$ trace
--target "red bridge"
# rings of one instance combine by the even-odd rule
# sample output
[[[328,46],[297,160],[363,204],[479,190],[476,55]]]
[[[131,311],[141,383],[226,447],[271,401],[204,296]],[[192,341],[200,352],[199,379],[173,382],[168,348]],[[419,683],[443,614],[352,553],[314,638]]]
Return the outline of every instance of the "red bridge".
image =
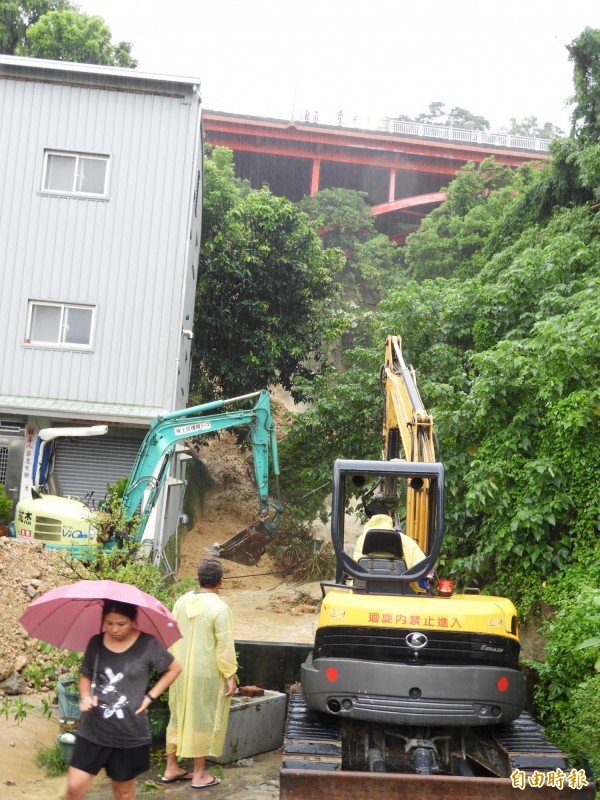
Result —
[[[549,160],[548,141],[470,130],[446,128],[394,120],[386,120],[387,130],[371,130],[305,121],[286,121],[205,110],[203,117],[205,139],[210,145],[227,147],[235,152],[236,173],[257,188],[266,183],[274,194],[285,196],[294,201],[325,188],[345,188],[366,192],[379,230],[401,242],[420,219],[446,199],[443,190],[466,162],[478,163],[491,155],[500,164],[516,167],[528,162]]]

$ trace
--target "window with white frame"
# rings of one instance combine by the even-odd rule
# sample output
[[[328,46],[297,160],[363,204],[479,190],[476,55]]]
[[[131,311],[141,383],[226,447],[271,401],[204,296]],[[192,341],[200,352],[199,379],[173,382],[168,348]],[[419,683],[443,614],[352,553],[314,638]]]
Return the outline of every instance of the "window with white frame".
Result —
[[[95,310],[93,306],[76,305],[72,304],[30,301],[29,305],[26,337],[25,342],[29,344],[37,344],[68,349],[90,349],[92,342]]]
[[[109,156],[48,150],[44,152],[44,159],[42,183],[42,191],[46,193],[67,194],[84,197],[106,198],[108,194],[109,166],[110,162]]]

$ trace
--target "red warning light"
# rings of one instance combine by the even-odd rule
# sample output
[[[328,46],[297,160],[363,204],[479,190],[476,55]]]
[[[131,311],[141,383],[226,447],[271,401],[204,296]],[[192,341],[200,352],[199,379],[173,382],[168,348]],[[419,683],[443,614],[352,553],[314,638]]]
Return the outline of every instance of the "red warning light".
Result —
[[[508,681],[507,677],[502,677],[498,680],[497,685],[497,687],[500,692],[505,692],[508,688]]]
[[[452,580],[440,579],[438,587],[438,591],[440,596],[451,596],[453,591],[453,584]]]
[[[326,676],[330,683],[331,682],[336,682],[338,678],[338,673],[337,669],[333,667],[329,667],[326,672]]]

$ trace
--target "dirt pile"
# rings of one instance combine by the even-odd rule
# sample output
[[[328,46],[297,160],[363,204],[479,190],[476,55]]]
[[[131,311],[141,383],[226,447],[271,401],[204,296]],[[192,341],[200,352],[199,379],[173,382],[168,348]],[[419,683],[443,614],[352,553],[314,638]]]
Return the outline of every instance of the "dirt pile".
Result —
[[[38,640],[30,638],[20,624],[19,619],[31,601],[52,588],[72,582],[77,578],[72,569],[54,552],[45,548],[42,544],[2,537],[0,541],[0,606],[2,610],[0,617],[0,683],[15,673],[22,675],[28,664],[35,660],[39,660],[42,674],[45,668],[51,669],[51,659],[42,652]],[[42,678],[41,689],[47,686],[53,681]],[[0,687],[0,696],[5,693]]]

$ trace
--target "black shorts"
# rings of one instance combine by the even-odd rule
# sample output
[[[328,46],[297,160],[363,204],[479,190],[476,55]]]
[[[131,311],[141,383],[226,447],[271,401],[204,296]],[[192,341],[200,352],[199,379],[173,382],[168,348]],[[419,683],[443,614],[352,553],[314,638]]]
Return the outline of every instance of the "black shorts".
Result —
[[[80,736],[77,736],[71,760],[70,766],[95,776],[104,767],[109,778],[114,781],[125,782],[133,779],[150,768],[150,744],[127,748],[115,748],[98,745]]]

